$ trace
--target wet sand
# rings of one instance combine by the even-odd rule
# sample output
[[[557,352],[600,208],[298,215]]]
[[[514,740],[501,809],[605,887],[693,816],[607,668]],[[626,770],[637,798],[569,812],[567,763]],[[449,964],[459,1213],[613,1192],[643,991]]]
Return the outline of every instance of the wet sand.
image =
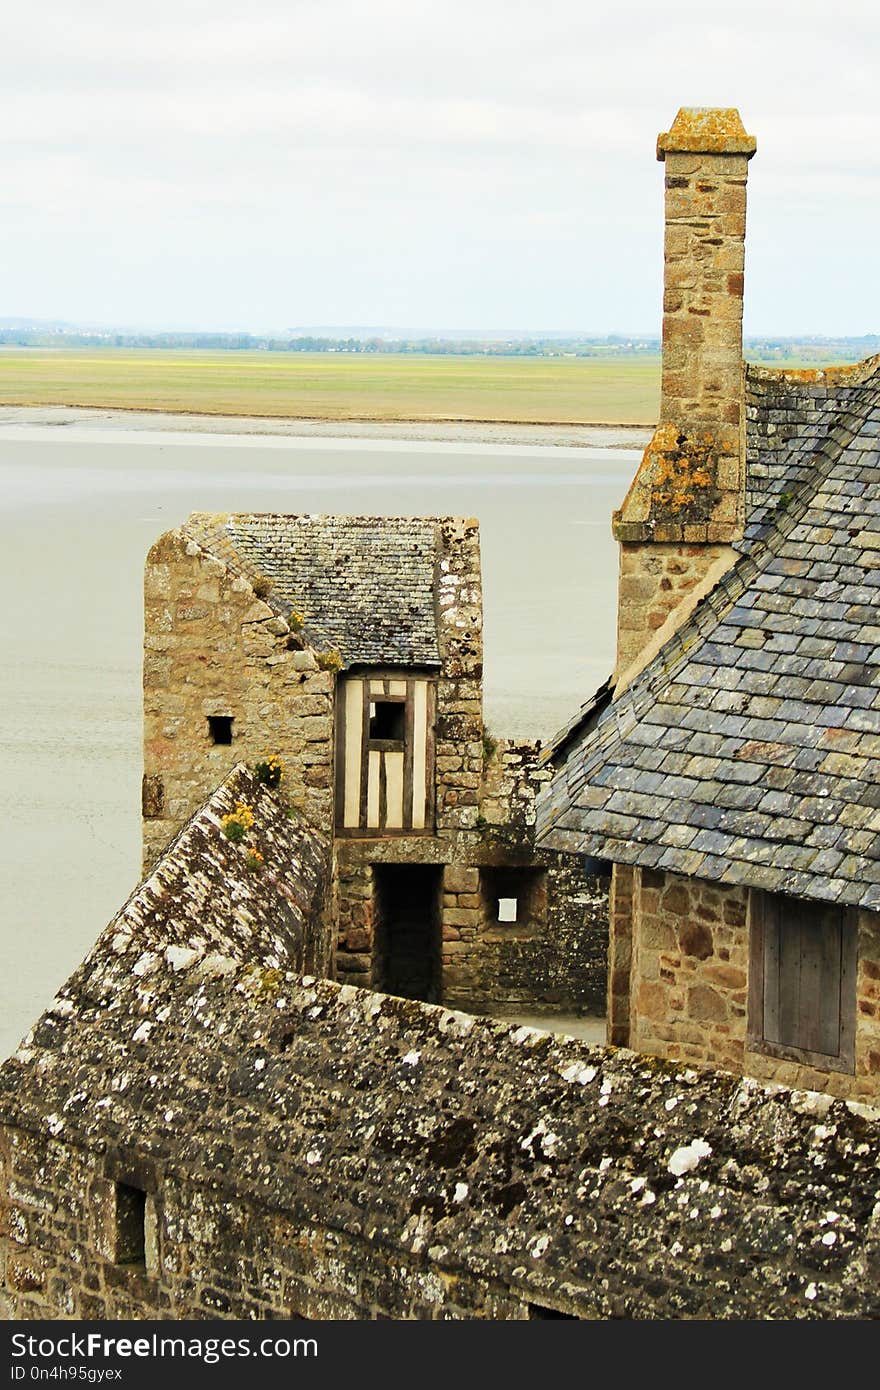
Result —
[[[112,431],[212,435],[295,437],[305,439],[330,439],[518,445],[557,447],[643,448],[650,438],[651,430],[638,426],[606,424],[585,425],[500,423],[472,421],[352,421],[280,418],[268,416],[226,416],[62,406],[43,407],[0,407],[0,429],[42,426],[47,428],[73,426],[105,433]]]

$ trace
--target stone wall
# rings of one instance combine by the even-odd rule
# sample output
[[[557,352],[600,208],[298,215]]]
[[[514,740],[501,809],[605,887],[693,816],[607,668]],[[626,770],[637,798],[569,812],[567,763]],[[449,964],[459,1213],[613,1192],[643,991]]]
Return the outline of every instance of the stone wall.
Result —
[[[605,1008],[608,880],[574,857],[534,850],[534,798],[550,774],[540,764],[540,745],[524,741],[498,741],[485,744],[486,757],[473,830],[427,837],[341,841],[337,843],[338,925],[336,968],[338,979],[361,985],[377,985],[375,868],[397,864],[435,864],[442,867],[438,906],[442,972],[441,999],[449,1005],[477,1012],[568,1013],[602,1015]],[[516,893],[521,884],[527,914],[517,923],[499,923],[491,911],[499,889]]]
[[[674,614],[675,627],[679,625],[686,613],[688,604],[709,578],[716,576],[735,561],[735,554],[728,546],[695,544],[621,543],[619,550],[618,627],[616,669],[622,679],[618,681],[617,694],[621,692],[634,673],[647,663],[657,646],[670,632],[668,625]]]
[[[876,1100],[880,1091],[880,921],[876,913],[860,912],[856,1011],[855,1070],[852,1074],[770,1057],[748,1045],[748,991],[750,966],[749,889],[643,869],[634,873],[631,984],[631,1021],[628,1042],[636,1050],[676,1060],[722,1067],[762,1079],[843,1096]]]
[[[442,518],[438,523],[440,530],[440,553],[438,569],[438,638],[442,665],[437,690],[437,716],[435,734],[436,798],[436,831],[441,838],[475,826],[477,820],[483,751],[482,677],[483,673],[482,596],[478,521],[471,519]]]
[[[332,1211],[320,1217],[311,1202],[297,1200],[283,1213],[242,1198],[227,1175],[210,1186],[143,1160],[129,1161],[114,1153],[107,1157],[58,1142],[40,1140],[22,1130],[0,1130],[0,1318],[103,1320],[142,1319],[370,1319],[374,1318],[519,1319],[529,1318],[528,1289],[516,1293],[491,1274],[469,1273],[465,1279],[437,1269],[420,1253],[353,1235],[335,1226]],[[114,1261],[115,1174],[135,1177],[147,1188],[150,1232],[144,1260],[125,1263]]]
[[[162,536],[148,554],[145,578],[144,739],[144,869],[149,868],[171,838],[237,762],[252,763],[270,753],[284,762],[286,798],[308,823],[329,832],[332,826],[332,785],[334,674],[319,669],[314,651],[301,648],[285,622],[258,598],[246,577],[235,574],[179,529]],[[207,721],[210,715],[233,716],[231,745],[213,743]]]
[[[577,1318],[876,1318],[880,1313],[880,1215],[876,1202],[879,1115],[866,1107],[612,1050],[356,991],[279,976],[257,995],[240,993],[238,976],[213,983],[169,971],[161,985],[170,1008],[167,1036],[146,1048],[129,1045],[123,1088],[100,1051],[110,1029],[116,1046],[131,1035],[105,1014],[78,1044],[76,1027],[32,1061],[10,1060],[0,1071],[0,1315],[17,1318],[267,1318],[522,1319],[555,1313]],[[144,1254],[125,1261],[116,1236],[119,1182],[138,1186],[145,1197]]]
[[[633,901],[636,883],[636,871],[631,865],[613,864],[609,897],[609,939],[608,943],[606,1031],[607,1043],[624,1048],[630,1046],[633,927]]]

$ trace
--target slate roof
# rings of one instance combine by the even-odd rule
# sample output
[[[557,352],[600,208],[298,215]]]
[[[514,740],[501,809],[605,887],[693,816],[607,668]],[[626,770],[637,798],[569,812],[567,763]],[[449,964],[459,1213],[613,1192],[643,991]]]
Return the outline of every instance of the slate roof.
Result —
[[[317,649],[338,649],[347,668],[356,665],[439,666],[436,608],[436,576],[440,531],[438,519],[269,514],[192,515],[184,530],[238,573],[268,578],[273,587],[266,601],[286,620],[292,608],[305,617],[304,637]]]
[[[810,898],[880,909],[880,358],[827,384],[755,379],[752,385],[747,530],[736,564],[619,699],[557,746],[558,773],[538,798],[538,840],[548,847]]]
[[[876,379],[880,357],[873,357],[851,366],[804,372],[784,372],[748,364],[746,371],[747,456],[746,521],[743,549],[772,521],[780,496],[790,496],[809,475],[814,455],[853,403],[857,409],[863,386]]]
[[[701,1071],[323,981],[300,978],[296,966],[302,922],[310,914],[323,849],[317,836],[290,826],[274,799],[238,772],[190,823],[11,1059],[0,1066],[0,1120],[59,1144],[124,1153],[164,1182],[201,1185],[291,1216],[295,1224],[342,1230],[382,1248],[391,1268],[401,1247],[442,1273],[450,1289],[461,1269],[588,1317],[880,1317],[880,1293],[871,1260],[880,1122],[864,1107]],[[257,874],[241,870],[241,850],[223,838],[219,817],[244,795],[252,803],[267,865]],[[835,1248],[822,1242],[830,1208],[834,1216]]]

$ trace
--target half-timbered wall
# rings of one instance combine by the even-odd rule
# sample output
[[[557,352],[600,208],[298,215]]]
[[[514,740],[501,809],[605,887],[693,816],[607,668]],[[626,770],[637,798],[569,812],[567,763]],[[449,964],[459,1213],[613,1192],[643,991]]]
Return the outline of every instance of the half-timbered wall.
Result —
[[[434,833],[434,755],[435,683],[429,676],[385,671],[365,673],[340,680],[337,704],[336,749],[336,828],[339,835]]]

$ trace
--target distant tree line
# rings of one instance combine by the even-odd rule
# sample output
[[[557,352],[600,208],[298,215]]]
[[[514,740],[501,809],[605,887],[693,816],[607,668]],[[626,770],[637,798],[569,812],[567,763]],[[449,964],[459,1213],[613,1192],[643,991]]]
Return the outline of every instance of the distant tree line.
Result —
[[[139,333],[84,331],[73,328],[37,328],[20,326],[0,328],[0,346],[43,348],[96,348],[236,351],[261,351],[281,353],[329,353],[482,356],[617,358],[658,356],[661,346],[659,337],[593,336],[565,336],[457,339],[444,337],[415,338],[296,336],[278,338],[240,333]],[[746,338],[745,353],[750,360],[761,362],[855,360],[880,352],[880,334],[858,337]]]
[[[243,334],[197,333],[124,333],[16,328],[0,328],[0,345],[42,348],[96,348],[258,351],[296,353],[331,353],[541,357],[546,356],[617,356],[639,354],[656,355],[660,348],[660,338],[628,339],[612,336],[603,338],[489,339],[459,339],[445,338],[393,339],[381,337],[332,337],[301,335],[288,338],[276,338]]]

